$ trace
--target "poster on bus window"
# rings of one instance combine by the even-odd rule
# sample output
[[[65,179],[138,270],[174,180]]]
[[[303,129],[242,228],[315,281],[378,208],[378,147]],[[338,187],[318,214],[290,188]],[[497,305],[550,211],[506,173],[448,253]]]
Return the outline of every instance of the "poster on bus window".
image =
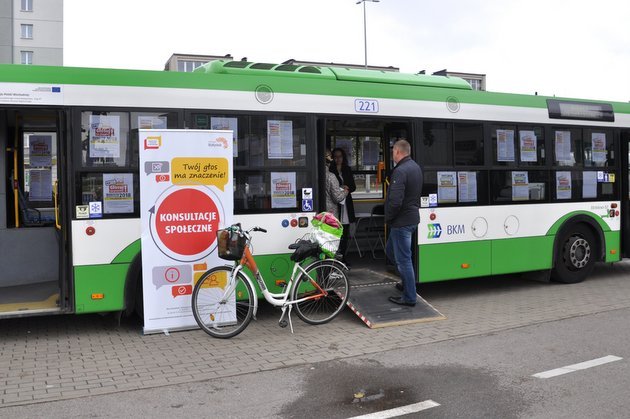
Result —
[[[45,168],[43,169],[31,169],[29,172],[29,184],[28,195],[29,201],[50,201],[53,199],[52,194],[53,190],[52,185],[52,172],[50,168]]]
[[[529,190],[528,171],[511,171],[512,179],[512,200],[516,201],[529,199]]]
[[[89,158],[120,158],[120,116],[90,115],[89,150]]]
[[[591,137],[591,144],[592,162],[605,162],[607,157],[606,137],[606,133],[592,133]]]
[[[197,328],[191,309],[191,297],[194,285],[205,271],[215,266],[226,264],[217,254],[217,231],[233,224],[233,210],[232,131],[172,130],[139,130],[140,159],[140,196],[144,318],[144,333]],[[219,277],[216,284],[210,284],[207,293],[222,292],[226,282]],[[225,308],[235,311],[235,299],[229,300]]]
[[[512,162],[515,160],[514,135],[514,130],[496,130],[497,142],[497,161]]]
[[[295,208],[297,195],[296,180],[296,172],[271,172],[271,198],[272,208]]]
[[[233,132],[233,157],[236,158],[238,157],[238,118],[222,117],[211,117],[210,120],[211,130],[229,130]]]
[[[354,166],[353,139],[349,138],[336,138],[335,143],[335,148],[339,148],[344,150],[347,159],[350,166]],[[362,143],[365,147],[366,142]],[[364,165],[369,164],[364,162]],[[378,157],[378,150],[377,152],[377,159]],[[375,165],[377,163],[371,163]],[[368,138],[370,137],[365,137]],[[369,143],[368,146],[369,148]]]
[[[447,171],[449,172],[437,172],[438,198],[438,203],[453,203],[457,202],[457,179],[456,172]]]
[[[133,213],[134,209],[133,173],[119,173],[113,174],[103,173],[103,213],[107,214],[124,213]]]
[[[555,131],[555,149],[556,161],[561,162],[568,162],[572,161],[571,152],[571,131]]]
[[[459,202],[477,202],[477,183],[476,172],[457,172],[458,178],[458,194]]]
[[[52,167],[52,135],[28,135],[29,147],[29,162],[31,168],[38,167]]]
[[[556,174],[556,187],[557,199],[571,199],[572,195],[572,191],[571,172],[569,171],[557,171]]]
[[[268,158],[269,159],[293,159],[293,121],[277,120],[268,120],[267,123]]]
[[[597,198],[597,172],[592,171],[588,171],[583,173],[583,181],[582,198]]]
[[[520,152],[520,156],[521,162],[537,162],[537,138],[534,131],[519,131]]]

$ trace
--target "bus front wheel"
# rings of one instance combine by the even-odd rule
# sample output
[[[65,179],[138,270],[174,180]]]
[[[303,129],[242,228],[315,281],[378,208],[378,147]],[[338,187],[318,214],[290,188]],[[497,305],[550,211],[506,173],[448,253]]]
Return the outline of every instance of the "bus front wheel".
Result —
[[[582,224],[578,224],[569,229],[560,237],[557,245],[555,262],[552,277],[555,281],[565,283],[577,283],[583,281],[592,271],[598,254],[595,236],[590,228]]]

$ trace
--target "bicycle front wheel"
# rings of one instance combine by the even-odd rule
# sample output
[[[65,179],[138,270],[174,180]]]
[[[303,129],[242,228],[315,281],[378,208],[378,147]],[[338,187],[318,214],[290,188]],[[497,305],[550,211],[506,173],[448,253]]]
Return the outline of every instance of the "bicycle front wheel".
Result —
[[[305,268],[307,275],[303,274],[297,279],[292,291],[292,300],[297,301],[303,299],[305,300],[295,304],[295,309],[298,317],[307,323],[316,325],[327,323],[339,314],[346,304],[350,290],[349,283],[341,265],[337,264],[331,260],[319,260]]]
[[[220,266],[211,269],[204,273],[196,284],[192,296],[192,311],[195,319],[201,329],[208,334],[216,338],[230,338],[239,334],[246,328],[252,318],[254,307],[254,300],[255,296],[249,282],[241,271],[236,277],[232,277],[232,268],[224,266]]]

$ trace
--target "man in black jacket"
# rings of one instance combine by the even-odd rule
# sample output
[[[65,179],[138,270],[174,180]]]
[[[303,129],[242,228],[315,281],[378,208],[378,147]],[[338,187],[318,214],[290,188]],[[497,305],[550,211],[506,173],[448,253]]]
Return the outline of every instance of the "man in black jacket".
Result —
[[[413,267],[411,247],[412,243],[412,235],[416,232],[419,221],[419,209],[423,180],[422,171],[418,164],[410,157],[411,151],[410,143],[403,139],[399,139],[394,145],[392,150],[395,167],[391,173],[389,188],[385,204],[385,219],[390,228],[390,232],[386,246],[386,254],[389,259],[396,264],[402,280],[403,297],[389,297],[390,301],[398,305],[412,306],[416,305],[416,291],[415,284],[416,280]]]

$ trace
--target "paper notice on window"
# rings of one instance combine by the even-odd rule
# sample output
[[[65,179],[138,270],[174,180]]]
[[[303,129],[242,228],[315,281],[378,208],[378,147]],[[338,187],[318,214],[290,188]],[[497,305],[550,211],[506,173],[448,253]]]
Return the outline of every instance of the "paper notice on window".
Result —
[[[361,143],[362,153],[362,162],[364,166],[375,166],[378,164],[379,150],[379,142],[372,140],[366,140]]]
[[[592,161],[595,162],[605,162],[607,157],[606,137],[606,133],[592,133],[591,143]]]
[[[29,201],[52,201],[52,171],[49,169],[31,169],[29,172]]]
[[[583,172],[583,183],[582,198],[597,198],[597,172],[588,172]]]
[[[30,167],[52,167],[52,135],[31,135],[28,137],[29,145],[29,149]]]
[[[296,172],[271,172],[271,203],[272,208],[296,208],[296,203],[297,192],[296,185]]]
[[[233,131],[233,157],[238,157],[238,118],[218,117],[211,117],[211,129],[216,130],[229,130]]]
[[[571,153],[571,131],[555,131],[555,149],[556,161],[561,162],[572,162]]]
[[[438,196],[438,203],[453,203],[457,202],[457,179],[456,172],[447,172],[437,172]]]
[[[347,159],[350,166],[353,166],[354,159],[353,146],[353,140],[349,138],[337,138],[335,142],[335,147],[343,149],[346,154]]]
[[[521,162],[537,162],[537,138],[534,131],[519,131],[520,146],[520,150]]]
[[[292,121],[272,120],[267,120],[268,159],[293,159],[293,134]]]
[[[142,116],[138,116],[138,129],[167,129],[167,118],[162,116],[140,115]]]
[[[529,199],[529,189],[528,172],[524,171],[511,171],[512,179],[512,200],[516,201]]]
[[[571,199],[572,193],[571,172],[567,171],[560,171],[556,173],[556,189],[557,199]]]
[[[496,130],[497,138],[497,161],[502,161],[511,162],[515,160],[514,155],[514,130]]]
[[[476,172],[458,172],[458,182],[459,202],[477,202],[477,185]]]
[[[105,214],[126,213],[133,213],[134,209],[133,188],[133,174],[129,173],[113,174],[103,173],[103,211]]]
[[[120,117],[116,116],[90,115],[89,158],[120,158]]]

